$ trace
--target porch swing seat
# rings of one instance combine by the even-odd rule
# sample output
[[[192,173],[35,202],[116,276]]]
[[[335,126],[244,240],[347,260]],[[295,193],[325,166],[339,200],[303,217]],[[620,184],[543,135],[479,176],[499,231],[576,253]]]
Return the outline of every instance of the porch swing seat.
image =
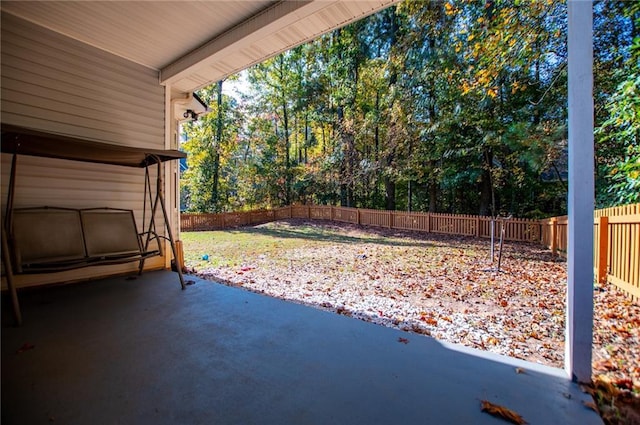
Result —
[[[160,248],[144,250],[144,238],[148,232],[138,233],[132,210],[107,208],[85,209],[75,209],[49,207],[14,209],[13,226],[9,233],[13,235],[11,250],[14,274],[57,272],[96,265],[117,264],[140,261],[144,259],[160,255]],[[159,241],[159,236],[153,231],[152,239]]]
[[[137,262],[140,274],[144,268],[145,260],[151,257],[164,255],[161,239],[166,239],[170,244],[174,258],[178,258],[164,199],[162,162],[186,158],[185,153],[174,150],[163,150],[120,146],[10,125],[2,124],[2,135],[1,152],[12,155],[11,171],[8,190],[6,211],[2,228],[2,262],[12,300],[16,322],[20,324],[22,320],[15,284],[13,278],[14,274],[42,273],[56,272],[92,266]],[[109,208],[78,209],[54,207],[14,208],[17,161],[19,155],[33,156],[129,167],[143,168],[145,172],[142,224],[144,231],[139,233],[132,210]],[[160,209],[163,215],[166,236],[156,233],[156,213]],[[156,185],[154,198],[149,170],[149,166],[157,166]],[[186,288],[181,268],[176,267],[182,289]],[[150,207],[147,215],[147,202]]]

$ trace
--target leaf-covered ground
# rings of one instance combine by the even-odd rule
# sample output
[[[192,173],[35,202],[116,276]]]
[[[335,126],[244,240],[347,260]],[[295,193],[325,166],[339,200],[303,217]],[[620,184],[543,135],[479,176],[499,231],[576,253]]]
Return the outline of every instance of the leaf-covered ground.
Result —
[[[564,347],[566,264],[541,247],[533,244],[505,243],[500,272],[495,271],[496,262],[490,263],[490,241],[463,237],[401,232],[387,229],[367,228],[331,222],[292,220],[226,231],[182,233],[187,266],[201,277],[329,310],[352,317],[494,352],[557,367],[563,367]],[[640,306],[631,302],[609,284],[595,291],[594,373],[626,385],[640,387]]]

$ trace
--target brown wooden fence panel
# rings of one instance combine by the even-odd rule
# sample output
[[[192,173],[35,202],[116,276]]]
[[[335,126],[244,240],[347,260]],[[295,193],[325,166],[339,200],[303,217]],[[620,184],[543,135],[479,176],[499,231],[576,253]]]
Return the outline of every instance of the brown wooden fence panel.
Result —
[[[398,229],[407,230],[427,232],[429,231],[429,213],[409,212],[395,212],[393,215],[394,228]]]
[[[282,207],[274,210],[275,220],[279,220],[283,219],[292,218],[291,212],[291,208],[289,207]]]
[[[602,280],[599,274],[599,270],[601,270],[601,260],[607,264],[602,264],[603,269],[607,267],[608,259],[603,259],[600,253],[601,249],[603,248],[602,244],[605,244],[604,248],[607,249],[606,244],[608,244],[608,240],[600,240],[602,233],[600,227],[600,222],[604,216],[597,216],[594,211],[594,240],[593,249],[594,267],[594,271],[597,280]],[[608,223],[605,221],[607,224],[607,232],[608,230]],[[608,233],[605,237],[608,239]],[[606,274],[603,273],[605,278],[606,278]],[[608,217],[604,219],[608,221]]]
[[[314,219],[327,220],[331,220],[332,216],[332,206],[325,206],[319,205],[321,206],[309,206],[309,214],[310,218]]]
[[[439,233],[472,236],[477,236],[477,223],[478,221],[476,217],[461,215],[437,214],[430,214],[431,223],[430,224],[430,231],[434,233]]]
[[[392,214],[388,211],[379,210],[363,209],[359,209],[359,224],[371,226],[382,227],[390,228],[392,219]]]
[[[607,280],[620,288],[637,300],[640,299],[640,214],[625,215],[608,217],[608,223],[609,229],[608,233],[609,239],[608,267]]]
[[[261,224],[273,221],[275,221],[275,214],[274,210],[258,210],[256,211],[251,211],[247,214],[249,214],[249,224],[253,225],[257,224]]]
[[[608,282],[614,284],[628,294],[633,299],[640,300],[640,204],[630,205],[594,210],[594,272],[596,279],[602,283]],[[566,258],[568,247],[568,223],[567,216],[555,217],[541,221],[541,236],[542,244]]]
[[[561,216],[542,220],[540,221],[541,225],[541,238],[542,244],[551,250],[554,254],[558,254],[566,258],[567,246],[568,220],[567,216]]]
[[[248,222],[246,213],[236,212],[238,213],[223,213],[222,215],[224,222],[224,227],[227,228],[234,227],[238,227],[244,225]]]
[[[492,221],[491,217],[479,217],[479,237],[484,238],[491,238],[491,223]],[[499,237],[499,233],[497,233],[496,227],[494,222],[494,237]]]
[[[200,214],[181,214],[181,229],[188,231],[194,231],[218,229],[224,228],[224,223],[223,216],[219,214],[213,214],[204,213]]]
[[[333,220],[336,221],[346,221],[342,219],[342,216],[343,208],[338,207],[334,207],[333,210]]]
[[[305,205],[295,205],[290,207],[291,209],[291,218],[309,218],[309,207]]]
[[[557,225],[556,240],[556,246],[558,251],[562,256],[566,257],[568,249],[568,216],[558,217]]]
[[[517,241],[539,242],[541,235],[541,225],[538,220],[518,219],[513,219],[509,220],[506,220],[505,224],[506,228],[505,240]]]
[[[334,213],[333,220],[336,221],[358,224],[358,211],[356,208],[342,207],[334,207],[333,210]]]
[[[181,214],[181,227],[183,231],[209,230],[263,223],[289,218],[304,218],[332,220],[357,224],[406,230],[485,237],[490,237],[490,218],[477,216],[377,210],[311,205],[297,205],[269,210],[262,210],[216,214]],[[530,220],[514,220],[506,227],[506,240],[518,240],[535,241],[540,232],[540,223]],[[499,226],[496,226],[495,235],[499,238]]]

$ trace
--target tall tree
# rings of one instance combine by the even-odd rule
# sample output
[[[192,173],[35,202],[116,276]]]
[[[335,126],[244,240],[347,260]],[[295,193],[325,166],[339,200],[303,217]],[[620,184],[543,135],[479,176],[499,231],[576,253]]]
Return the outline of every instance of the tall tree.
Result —
[[[490,0],[404,2],[252,67],[248,72],[252,93],[236,105],[217,86],[202,91],[215,112],[187,129],[194,140],[185,145],[192,155],[185,185],[191,191],[191,209],[214,210],[283,205],[300,201],[365,207],[491,214],[512,213],[531,217],[563,213],[566,203],[567,112],[566,103],[566,3],[544,0],[534,2]],[[631,41],[638,31],[638,5],[629,2],[599,1],[594,4],[596,87],[598,198],[602,205],[633,199],[637,162],[637,80],[638,58],[631,48]]]
[[[231,207],[228,202],[229,192],[234,190],[229,184],[234,180],[232,176],[235,172],[233,164],[229,163],[231,158],[230,151],[235,149],[235,142],[241,125],[237,110],[237,105],[234,99],[222,94],[222,81],[201,91],[200,95],[213,111],[197,121],[184,124],[182,129],[187,140],[181,147],[189,154],[187,161],[188,168],[183,174],[181,182],[187,203],[187,209],[191,211],[204,212],[216,212],[223,211]]]

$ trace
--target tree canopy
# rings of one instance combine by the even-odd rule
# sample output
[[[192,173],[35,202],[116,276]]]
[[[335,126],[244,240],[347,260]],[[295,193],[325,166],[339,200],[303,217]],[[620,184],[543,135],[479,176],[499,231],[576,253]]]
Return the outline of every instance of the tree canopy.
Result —
[[[223,93],[223,81],[198,93],[211,105],[212,112],[201,120],[182,126],[187,140],[183,147],[189,154],[188,169],[182,176],[183,207],[190,211],[224,211],[272,207],[294,203],[314,203],[361,207],[495,215],[503,213],[532,217],[565,213],[567,188],[567,3],[553,1],[458,0],[401,3],[249,68],[245,73],[249,91],[239,98]],[[602,1],[594,4],[595,83],[597,198],[599,207],[640,200],[640,71],[640,7],[634,2]]]

